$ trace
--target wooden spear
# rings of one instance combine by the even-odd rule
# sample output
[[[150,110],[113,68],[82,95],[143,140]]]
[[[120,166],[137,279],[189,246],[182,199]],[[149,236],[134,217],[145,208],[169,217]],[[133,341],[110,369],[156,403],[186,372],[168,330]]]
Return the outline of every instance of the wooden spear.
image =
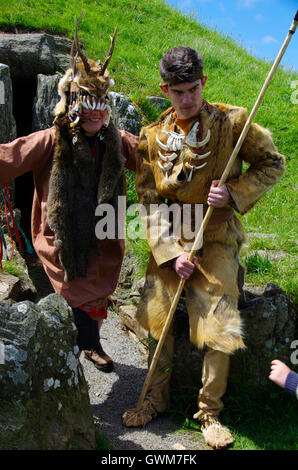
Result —
[[[230,157],[226,167],[218,184],[218,187],[222,186],[225,182],[229,174],[249,129],[253,119],[258,109],[267,89],[278,66],[292,37],[295,32],[298,22],[298,9],[290,28],[286,38],[274,62],[252,110],[240,135],[236,145]],[[126,420],[130,412],[136,413],[141,410],[152,376],[157,364],[159,357],[175,312],[185,283],[185,279],[181,279],[179,283],[178,288],[173,300],[157,346],[146,378],[138,401],[137,407],[133,410],[128,410],[125,415],[125,420]],[[198,249],[201,245],[204,231],[209,221],[213,211],[213,207],[209,206],[204,218],[189,255],[189,261],[192,261]]]

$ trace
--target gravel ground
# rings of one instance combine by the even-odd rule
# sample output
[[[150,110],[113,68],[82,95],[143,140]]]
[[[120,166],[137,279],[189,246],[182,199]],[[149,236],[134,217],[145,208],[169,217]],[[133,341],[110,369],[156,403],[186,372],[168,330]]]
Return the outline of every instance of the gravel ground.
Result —
[[[117,314],[110,312],[107,320],[105,320],[101,331],[102,345],[105,351],[114,359],[114,371],[108,374],[97,370],[90,361],[81,356],[81,361],[89,388],[90,401],[95,419],[96,427],[98,432],[106,435],[113,449],[118,450],[196,450],[211,449],[203,442],[200,434],[193,432],[180,433],[171,418],[165,415],[159,416],[143,428],[127,428],[122,425],[121,415],[127,410],[136,406],[147,372],[147,360],[136,345],[122,328],[120,320]]]
[[[97,432],[106,435],[111,445],[114,450],[202,450],[211,449],[205,443],[200,434],[196,432],[180,432],[169,416],[163,415],[159,416],[143,428],[127,428],[122,425],[121,415],[128,409],[136,407],[147,373],[147,359],[144,355],[123,329],[118,314],[109,311],[108,319],[104,321],[101,332],[103,349],[114,359],[114,371],[108,374],[98,371],[91,362],[85,359],[82,354],[80,359],[89,388],[89,394]],[[38,290],[38,300],[50,294],[53,290],[40,262],[35,255],[26,259],[30,274]]]

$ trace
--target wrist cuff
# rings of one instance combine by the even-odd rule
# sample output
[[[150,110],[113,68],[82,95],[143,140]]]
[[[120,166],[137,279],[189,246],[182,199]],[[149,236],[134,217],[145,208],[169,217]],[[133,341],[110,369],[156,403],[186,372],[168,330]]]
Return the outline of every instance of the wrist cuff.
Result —
[[[285,389],[294,395],[296,395],[296,391],[298,386],[298,374],[292,371],[290,371],[287,377],[285,384]]]

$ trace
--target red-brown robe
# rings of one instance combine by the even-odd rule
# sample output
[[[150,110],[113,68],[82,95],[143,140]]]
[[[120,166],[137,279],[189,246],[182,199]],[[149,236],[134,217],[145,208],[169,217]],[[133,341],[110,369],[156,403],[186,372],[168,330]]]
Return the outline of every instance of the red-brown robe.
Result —
[[[79,277],[69,282],[64,282],[64,272],[60,264],[58,256],[58,249],[54,244],[55,239],[54,234],[49,227],[47,219],[47,206],[50,176],[55,148],[55,126],[51,128],[33,133],[27,136],[21,137],[9,143],[0,145],[0,183],[5,183],[27,172],[33,171],[35,188],[33,201],[31,227],[33,244],[36,252],[42,262],[44,268],[56,293],[62,295],[71,307],[83,306],[88,311],[95,307],[106,308],[107,304],[107,298],[112,294],[116,287],[123,259],[125,246],[123,239],[109,239],[101,240],[100,247],[100,255],[95,253],[91,256],[88,266],[86,277]],[[125,166],[131,170],[135,170],[135,152],[139,138],[125,131],[119,131],[121,140],[122,153],[126,160]]]

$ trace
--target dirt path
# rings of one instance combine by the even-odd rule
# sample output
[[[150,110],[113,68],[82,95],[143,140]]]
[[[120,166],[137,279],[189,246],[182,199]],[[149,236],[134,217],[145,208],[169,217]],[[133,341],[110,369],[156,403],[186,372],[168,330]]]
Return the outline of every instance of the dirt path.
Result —
[[[99,371],[81,355],[81,361],[89,389],[90,402],[92,407],[96,428],[99,433],[105,435],[110,443],[112,448],[116,450],[198,450],[209,449],[202,439],[201,434],[194,432],[180,432],[168,415],[160,416],[143,428],[127,428],[122,425],[121,415],[128,409],[136,406],[147,372],[147,359],[123,329],[118,315],[111,311],[103,325],[101,333],[103,347],[114,360],[114,372],[107,374]],[[37,289],[37,301],[53,292],[52,287],[42,267],[41,263],[34,255],[26,259],[28,266],[29,274]]]
[[[155,419],[144,428],[127,428],[122,425],[121,415],[127,410],[136,406],[147,372],[147,360],[137,347],[123,330],[118,315],[111,312],[102,327],[102,344],[105,350],[114,359],[114,371],[108,374],[98,371],[90,362],[83,358],[81,360],[89,387],[89,394],[98,432],[106,435],[115,450],[173,450],[178,449],[196,450],[209,449],[202,440],[200,432],[180,432],[170,417],[163,415]]]

